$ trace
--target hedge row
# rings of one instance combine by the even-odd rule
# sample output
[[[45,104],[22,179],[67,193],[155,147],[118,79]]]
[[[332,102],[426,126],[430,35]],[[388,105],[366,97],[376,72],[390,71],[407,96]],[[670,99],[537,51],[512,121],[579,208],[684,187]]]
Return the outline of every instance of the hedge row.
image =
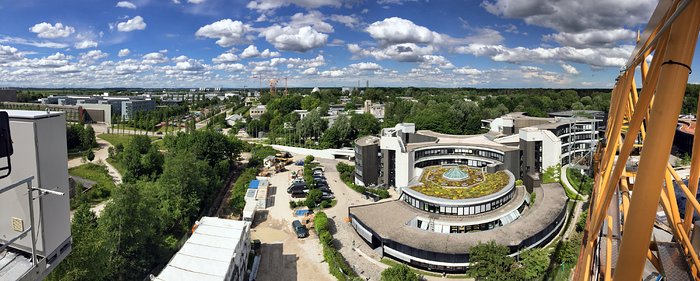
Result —
[[[339,280],[351,280],[357,276],[343,257],[336,249],[333,243],[333,237],[329,230],[329,222],[327,216],[324,212],[319,212],[315,214],[314,221],[314,226],[315,230],[318,235],[323,248],[323,253],[325,261],[328,263],[330,273]]]

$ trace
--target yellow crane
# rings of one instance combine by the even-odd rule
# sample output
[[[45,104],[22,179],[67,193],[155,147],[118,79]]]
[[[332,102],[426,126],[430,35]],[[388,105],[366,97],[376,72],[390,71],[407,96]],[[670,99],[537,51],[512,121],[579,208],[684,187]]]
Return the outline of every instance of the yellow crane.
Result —
[[[687,275],[680,279],[700,280],[700,260],[690,238],[698,235],[700,230],[693,228],[692,217],[700,208],[700,204],[696,198],[700,173],[700,153],[692,153],[688,185],[668,163],[674,135],[685,92],[700,28],[700,1],[686,0],[660,0],[625,67],[621,71],[612,91],[606,134],[594,157],[595,182],[578,262],[574,275],[574,280],[642,280],[645,268],[652,269],[673,280],[672,274]],[[662,223],[667,225],[673,237],[670,242],[657,242],[652,234],[659,209],[666,216]],[[680,209],[676,194],[684,194],[687,200],[684,209]],[[700,151],[700,138],[693,138],[693,152]],[[637,168],[628,165],[628,160],[632,157],[640,159]],[[674,253],[680,262],[673,265],[668,253]],[[694,131],[696,136],[700,135],[700,126],[695,126]],[[696,116],[700,116],[700,106]],[[651,62],[646,61],[653,55]]]

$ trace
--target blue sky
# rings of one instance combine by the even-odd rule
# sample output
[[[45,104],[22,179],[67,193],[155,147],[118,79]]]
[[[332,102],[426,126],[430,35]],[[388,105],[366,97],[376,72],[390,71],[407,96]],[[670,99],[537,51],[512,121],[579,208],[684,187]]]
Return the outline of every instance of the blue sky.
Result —
[[[370,86],[499,87],[609,87],[633,48],[636,31],[643,28],[656,4],[653,0],[598,0],[586,1],[564,0],[469,0],[465,1],[431,0],[366,0],[152,0],[108,1],[104,0],[20,1],[0,0],[0,83],[1,87],[258,87],[260,75],[264,79],[288,77],[289,86],[352,86],[369,80]],[[697,74],[692,74],[690,81],[699,81]]]

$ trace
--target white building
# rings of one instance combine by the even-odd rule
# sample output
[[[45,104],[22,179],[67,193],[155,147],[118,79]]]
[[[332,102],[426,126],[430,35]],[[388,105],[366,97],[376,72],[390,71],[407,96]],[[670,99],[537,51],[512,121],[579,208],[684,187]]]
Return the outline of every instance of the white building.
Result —
[[[154,280],[167,281],[184,281],[188,280],[207,281],[241,281],[245,280],[248,255],[250,251],[250,222],[237,221],[212,217],[203,217],[196,225],[193,233],[178,252],[173,256],[166,266]]]
[[[249,113],[251,118],[256,119],[260,118],[260,116],[266,112],[266,106],[264,105],[258,105],[258,106],[250,108]]]

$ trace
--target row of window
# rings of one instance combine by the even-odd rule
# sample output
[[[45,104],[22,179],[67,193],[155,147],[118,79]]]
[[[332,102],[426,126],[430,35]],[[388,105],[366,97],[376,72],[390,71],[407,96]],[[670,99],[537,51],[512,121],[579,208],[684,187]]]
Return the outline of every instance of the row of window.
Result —
[[[496,222],[489,222],[485,223],[473,225],[443,226],[444,227],[449,227],[449,233],[464,233],[476,231],[481,231],[488,230],[492,229],[496,227]],[[417,227],[426,230],[429,228],[429,222],[424,221],[420,220],[417,220]]]
[[[442,206],[417,199],[405,193],[404,192],[401,196],[405,202],[414,207],[421,210],[432,213],[436,213],[448,215],[456,215],[460,216],[467,215],[472,215],[490,211],[498,208],[510,201],[515,194],[516,189],[513,189],[512,191],[503,196],[492,201],[476,205],[454,207],[446,206]]]
[[[447,155],[477,156],[497,160],[503,162],[503,153],[486,150],[465,148],[435,148],[433,149],[420,150],[415,152],[415,159],[417,160],[425,157]]]
[[[430,166],[449,165],[455,164],[462,165],[466,165],[472,167],[476,167],[478,168],[486,166],[491,163],[486,161],[467,159],[432,159],[434,160],[429,160],[421,162],[415,164],[415,167],[422,168]]]

